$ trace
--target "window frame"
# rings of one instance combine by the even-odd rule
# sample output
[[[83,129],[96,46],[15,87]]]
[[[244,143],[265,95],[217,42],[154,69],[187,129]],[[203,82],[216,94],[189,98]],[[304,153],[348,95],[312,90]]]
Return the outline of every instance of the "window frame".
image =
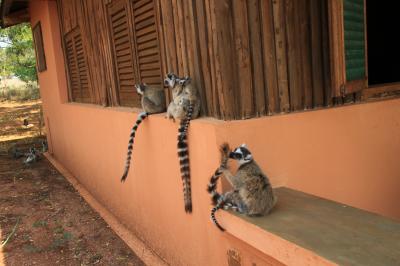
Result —
[[[349,94],[357,92],[361,92],[362,99],[366,100],[380,94],[386,94],[400,91],[400,82],[386,83],[370,85],[368,83],[368,53],[367,30],[366,10],[367,10],[366,0],[363,1],[364,5],[364,34],[365,56],[365,80],[346,81],[345,47],[344,40],[344,9],[343,11],[344,0],[328,0],[329,26],[329,36],[331,68],[332,72],[331,75],[332,97],[344,97]]]
[[[38,21],[32,29],[32,35],[35,49],[36,63],[36,68],[39,73],[43,72],[47,70],[46,56],[45,53],[43,37],[42,29],[40,20]]]
[[[349,94],[362,91],[368,87],[367,41],[366,7],[366,0],[363,1],[364,5],[364,43],[365,47],[364,51],[365,63],[365,78],[356,80],[347,81],[346,76],[345,42],[344,31],[344,0],[329,0],[328,4],[329,22],[330,52],[332,76],[331,84],[332,88],[332,97],[344,97]]]

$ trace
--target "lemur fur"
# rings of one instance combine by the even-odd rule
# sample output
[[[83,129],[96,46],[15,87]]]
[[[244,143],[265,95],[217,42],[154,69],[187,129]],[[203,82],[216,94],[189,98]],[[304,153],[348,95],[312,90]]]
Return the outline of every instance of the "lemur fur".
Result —
[[[28,150],[30,151],[24,155],[27,157],[24,161],[24,163],[28,165],[38,161],[41,159],[40,156],[40,155],[35,148],[36,147],[32,147]]]
[[[160,113],[165,111],[166,105],[165,100],[165,96],[164,92],[162,88],[152,87],[145,84],[136,84],[135,87],[139,95],[141,95],[141,104],[144,112],[140,113],[134,125],[131,130],[128,145],[128,149],[124,172],[121,178],[121,182],[125,181],[128,175],[130,167],[130,163],[132,156],[134,140],[137,130],[142,121],[146,119],[149,114]]]
[[[273,192],[272,187],[268,178],[254,160],[251,153],[245,144],[242,145],[231,151],[228,144],[224,143],[221,147],[221,164],[214,174],[211,178],[207,191],[211,194],[214,207],[211,212],[211,218],[214,223],[220,230],[224,231],[223,227],[219,224],[215,217],[216,211],[222,208],[227,209],[231,209],[250,216],[267,215],[275,205],[277,201],[277,199]],[[220,195],[216,190],[217,179],[223,174],[232,186],[233,190]],[[235,175],[229,171],[226,162],[228,157],[238,161],[239,167]]]
[[[172,100],[168,107],[167,114],[167,118],[172,118],[175,122],[175,119],[180,119],[180,126],[178,130],[178,139],[177,145],[181,176],[183,184],[184,200],[185,211],[188,213],[192,212],[191,190],[190,177],[190,165],[186,131],[192,118],[196,118],[199,114],[200,108],[200,100],[198,92],[191,82],[190,77],[180,78],[172,73],[166,75],[166,77],[163,83],[172,90]]]

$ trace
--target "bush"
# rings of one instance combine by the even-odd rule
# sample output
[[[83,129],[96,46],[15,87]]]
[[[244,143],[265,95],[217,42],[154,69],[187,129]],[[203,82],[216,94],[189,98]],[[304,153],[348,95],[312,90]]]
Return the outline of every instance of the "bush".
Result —
[[[35,100],[40,99],[40,95],[39,88],[37,82],[29,82],[22,85],[13,85],[1,88],[0,89],[0,100],[25,101],[30,100]]]

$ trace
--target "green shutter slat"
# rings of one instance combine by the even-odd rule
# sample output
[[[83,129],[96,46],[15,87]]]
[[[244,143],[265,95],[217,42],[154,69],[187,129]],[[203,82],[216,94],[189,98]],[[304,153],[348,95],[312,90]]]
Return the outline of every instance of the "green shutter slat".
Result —
[[[360,68],[364,67],[365,63],[365,59],[356,59],[352,60],[349,60],[348,64],[350,68]]]
[[[361,78],[359,77],[364,77],[365,69],[365,67],[360,67],[362,68],[352,68],[348,70],[346,70],[346,75],[348,80],[357,80]]]
[[[365,62],[365,31],[364,10],[364,0],[344,0],[343,10],[344,12],[344,36],[345,52],[346,74],[346,80],[349,81],[355,80],[364,79],[366,75]]]

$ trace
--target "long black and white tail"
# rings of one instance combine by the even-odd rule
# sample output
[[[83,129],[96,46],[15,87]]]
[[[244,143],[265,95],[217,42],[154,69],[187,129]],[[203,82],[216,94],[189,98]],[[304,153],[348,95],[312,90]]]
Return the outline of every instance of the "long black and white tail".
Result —
[[[215,207],[217,205],[221,197],[221,194],[217,192],[217,182],[222,173],[222,172],[219,167],[210,179],[210,181],[207,188],[208,193],[211,195],[212,203]]]
[[[235,211],[239,211],[239,207],[234,204],[224,197],[224,195],[220,195],[218,202],[215,207],[211,210],[211,214],[210,216],[212,221],[221,231],[225,231],[225,229],[220,225],[215,216],[216,211],[222,208],[225,210],[229,210],[230,209]]]
[[[185,119],[181,120],[179,129],[178,130],[178,141],[177,146],[178,150],[178,154],[180,165],[180,169],[183,186],[184,200],[185,210],[188,214],[192,212],[191,188],[190,171],[190,167],[189,154],[187,140],[187,130],[191,120],[193,111],[193,104],[189,104],[189,107]]]
[[[181,179],[182,177],[183,186],[184,200],[185,210],[187,213],[191,213],[192,211],[191,188],[190,179],[190,165],[188,147],[187,140],[187,136],[183,135],[181,139],[179,134],[178,137],[178,142],[177,146],[178,150],[178,154],[180,165]]]
[[[211,211],[211,219],[214,224],[222,231],[226,231],[225,230],[219,223],[215,217],[215,214],[217,210],[221,209],[224,204],[223,200],[222,202],[221,200]]]
[[[139,115],[134,126],[132,127],[129,139],[127,157],[124,172],[121,178],[121,182],[124,182],[126,179],[127,178],[130,167],[130,163],[132,155],[134,141],[135,135],[139,125],[140,125],[142,121],[146,119],[149,114],[147,112],[143,112],[139,114]]]
[[[220,167],[218,168],[217,168],[214,174],[210,179],[210,181],[208,185],[207,190],[211,195],[212,200],[212,204],[214,205],[213,209],[211,211],[211,219],[214,224],[222,231],[226,231],[225,230],[218,222],[215,216],[216,211],[217,211],[223,207],[225,203],[223,197],[224,196],[217,192],[217,182],[219,178],[222,174],[221,167]]]
[[[194,107],[192,103],[190,103],[188,107],[187,113],[185,118],[181,120],[180,125],[178,132],[178,142],[180,139],[181,141],[183,137],[187,135],[187,131],[190,124],[191,118],[192,120],[193,111]]]
[[[208,193],[211,194],[212,202],[214,206],[218,203],[222,195],[218,193],[216,189],[217,189],[217,182],[219,178],[222,174],[222,169],[227,168],[227,165],[229,157],[228,157],[230,150],[229,146],[227,143],[223,143],[220,148],[221,160],[220,167],[215,170],[214,174],[210,179],[210,181],[207,188]]]
[[[211,194],[212,202],[212,203],[215,207],[211,210],[211,219],[214,224],[222,231],[226,230],[220,225],[216,219],[215,215],[216,211],[222,208],[230,208],[230,206],[235,207],[231,204],[225,202],[224,196],[217,192],[217,182],[219,178],[222,174],[222,169],[227,168],[227,163],[229,158],[228,155],[230,151],[229,145],[227,143],[223,143],[220,148],[221,158],[221,162],[220,167],[215,170],[214,174],[210,179],[210,181],[207,188],[208,193]]]

